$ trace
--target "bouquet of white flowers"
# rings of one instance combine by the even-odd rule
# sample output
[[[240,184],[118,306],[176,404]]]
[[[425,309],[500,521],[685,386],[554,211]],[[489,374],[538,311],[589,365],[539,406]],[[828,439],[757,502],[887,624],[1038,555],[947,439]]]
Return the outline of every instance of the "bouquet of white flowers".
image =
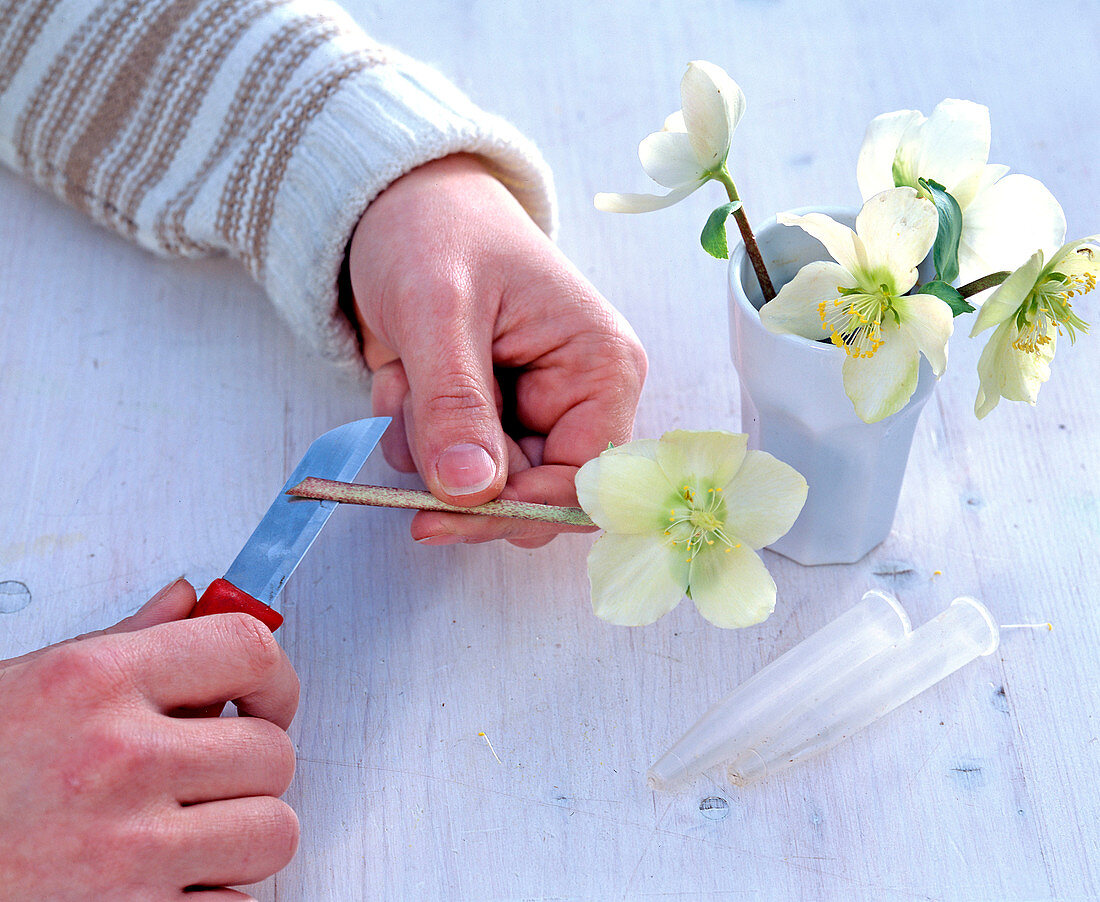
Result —
[[[732,134],[746,107],[743,91],[722,69],[708,62],[692,62],[681,81],[682,110],[668,117],[662,130],[645,137],[638,150],[643,167],[651,179],[672,190],[666,195],[598,194],[594,201],[599,210],[640,213],[676,203],[711,179],[724,185],[730,201],[713,211],[700,237],[705,250],[718,257],[727,257],[725,223],[734,215],[767,301],[759,313],[768,330],[830,341],[844,351],[843,387],[861,419],[874,423],[902,409],[915,391],[920,354],[924,354],[938,377],[944,370],[955,317],[978,310],[970,335],[996,327],[980,357],[976,415],[984,418],[1002,398],[1034,404],[1041,384],[1048,379],[1058,336],[1065,334],[1072,341],[1089,327],[1074,310],[1071,300],[1094,289],[1100,265],[1100,236],[1065,243],[1066,221],[1059,203],[1040,181],[988,162],[991,126],[987,107],[964,100],[943,100],[927,118],[915,110],[902,110],[878,116],[869,124],[855,172],[864,203],[853,230],[822,214],[778,215],[779,223],[803,229],[823,244],[833,260],[810,263],[775,294],[727,165]]]

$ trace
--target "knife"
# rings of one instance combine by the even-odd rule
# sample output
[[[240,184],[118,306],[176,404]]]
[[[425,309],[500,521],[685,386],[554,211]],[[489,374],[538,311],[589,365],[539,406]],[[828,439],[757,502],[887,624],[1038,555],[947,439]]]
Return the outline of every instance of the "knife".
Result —
[[[285,492],[309,476],[346,481],[354,479],[391,421],[388,417],[374,417],[351,422],[325,433],[314,441],[224,576],[211,582],[189,617],[231,612],[244,612],[256,617],[274,631],[283,623],[283,617],[270,606],[338,504],[332,501],[317,501],[292,497]]]

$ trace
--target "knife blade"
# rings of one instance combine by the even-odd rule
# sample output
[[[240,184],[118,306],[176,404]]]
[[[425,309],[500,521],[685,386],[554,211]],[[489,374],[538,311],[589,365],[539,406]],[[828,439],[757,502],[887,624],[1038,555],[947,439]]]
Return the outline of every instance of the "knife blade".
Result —
[[[225,612],[245,612],[260,619],[274,632],[283,622],[282,616],[270,606],[315,539],[336,506],[336,502],[301,499],[287,495],[286,491],[309,475],[345,481],[354,479],[390,423],[390,417],[374,417],[347,423],[324,434],[313,442],[224,576],[212,582],[189,616],[194,617]]]

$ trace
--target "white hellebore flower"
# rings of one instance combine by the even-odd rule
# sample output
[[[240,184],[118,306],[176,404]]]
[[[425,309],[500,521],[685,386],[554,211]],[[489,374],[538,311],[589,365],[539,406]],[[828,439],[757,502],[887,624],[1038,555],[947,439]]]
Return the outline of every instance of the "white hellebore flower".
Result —
[[[782,225],[798,226],[821,242],[836,262],[823,261],[806,264],[760,311],[761,321],[771,332],[796,334],[811,339],[829,339],[846,353],[842,369],[844,388],[861,419],[871,424],[903,408],[917,387],[920,353],[927,357],[936,375],[942,374],[947,362],[947,342],[953,330],[952,311],[944,301],[929,295],[906,295],[917,281],[917,267],[933,245],[939,221],[933,203],[918,197],[914,189],[905,187],[886,190],[866,202],[857,217],[855,231],[818,212],[805,215],[780,214],[777,218]]]
[[[997,271],[1016,269],[1038,247],[1056,247],[1064,241],[1066,224],[1062,209],[1048,189],[1038,180],[1021,174],[1006,175],[1008,166],[988,164],[991,132],[988,107],[968,101],[947,99],[937,105],[929,118],[914,110],[902,110],[877,116],[867,128],[857,165],[857,179],[864,200],[889,188],[902,185],[917,188],[920,177],[941,183],[958,203],[962,212],[962,231],[958,256],[960,285]]]
[[[760,557],[754,551],[777,540],[791,528],[805,501],[808,486],[802,476],[790,466],[761,451],[747,451],[747,435],[722,432],[673,431],[656,440],[638,440],[607,451],[584,465],[575,477],[580,504],[605,534],[596,541],[587,559],[593,606],[596,615],[615,624],[633,626],[648,625],[677,606],[686,592],[706,619],[719,627],[745,627],[765,620],[775,607],[776,586]]]
[[[1065,244],[1044,264],[1044,252],[1038,251],[1021,267],[1010,275],[985,301],[974,323],[972,337],[995,325],[995,330],[979,358],[978,369],[980,384],[975,406],[975,414],[982,419],[999,403],[1000,398],[1034,404],[1041,384],[1048,380],[1057,338],[1064,328],[1072,343],[1077,331],[1088,332],[1088,325],[1073,312],[1071,298],[1085,294],[1095,289],[1100,271],[1100,235]]]
[[[672,190],[667,195],[599,193],[594,198],[595,207],[606,212],[635,213],[646,212],[669,206],[688,196],[725,167],[733,132],[745,109],[745,97],[740,88],[723,69],[709,62],[690,62],[681,82],[682,109],[667,117],[663,129],[646,137],[639,146],[639,155],[644,171],[659,184]]]

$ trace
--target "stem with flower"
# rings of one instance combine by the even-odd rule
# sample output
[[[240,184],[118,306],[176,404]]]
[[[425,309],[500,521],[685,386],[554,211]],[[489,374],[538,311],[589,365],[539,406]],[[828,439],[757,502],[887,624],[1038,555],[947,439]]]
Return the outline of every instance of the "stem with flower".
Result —
[[[690,63],[681,81],[682,109],[668,116],[661,131],[650,134],[639,144],[639,155],[644,171],[657,183],[671,190],[666,195],[599,193],[594,198],[595,207],[606,212],[635,213],[654,211],[677,203],[711,180],[719,181],[726,189],[730,201],[712,212],[700,236],[701,244],[708,253],[721,259],[729,258],[725,224],[731,212],[736,221],[766,300],[773,299],[775,292],[727,165],[733,132],[745,109],[745,97],[739,86],[719,67],[704,60]]]
[[[780,224],[799,227],[823,244],[833,260],[807,263],[759,313],[764,327],[773,332],[796,334],[806,338],[829,340],[846,353],[842,366],[843,386],[859,417],[870,424],[898,412],[908,402],[917,385],[920,356],[925,356],[938,376],[947,364],[947,343],[954,329],[951,307],[924,286],[910,294],[917,281],[917,268],[931,250],[937,233],[936,207],[907,186],[881,192],[867,201],[856,218],[854,230],[819,212],[804,215],[780,214],[777,219]]]
[[[747,449],[747,435],[715,431],[698,432],[679,430],[666,433],[658,440],[643,438],[609,450],[582,466],[576,478],[579,502],[604,533],[592,547],[588,560],[593,606],[596,615],[615,624],[634,626],[648,625],[677,606],[686,594],[709,622],[724,628],[746,627],[761,621],[773,611],[777,588],[757,550],[776,541],[790,529],[806,501],[807,482],[796,470],[766,453]]]
[[[1073,299],[1095,290],[1100,272],[1100,235],[1064,244],[1044,265],[1045,254],[1039,250],[999,285],[982,306],[971,332],[973,337],[990,327],[994,330],[981,355],[977,366],[980,384],[975,404],[975,414],[981,419],[996,407],[1001,398],[1035,404],[1040,386],[1048,379],[1058,337],[1065,333],[1073,344],[1078,332],[1088,332],[1088,325],[1073,309]]]

